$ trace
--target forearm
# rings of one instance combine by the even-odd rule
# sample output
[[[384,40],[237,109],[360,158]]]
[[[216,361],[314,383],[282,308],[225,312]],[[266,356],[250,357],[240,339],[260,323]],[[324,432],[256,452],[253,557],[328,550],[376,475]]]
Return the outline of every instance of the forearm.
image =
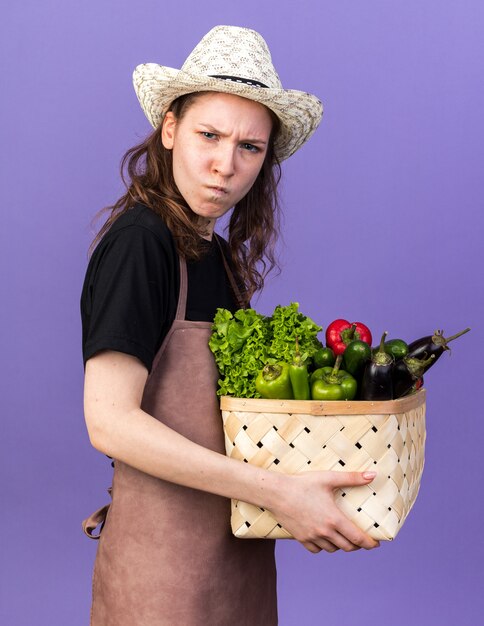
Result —
[[[194,443],[152,417],[140,409],[133,409],[129,411],[114,411],[111,417],[102,423],[109,423],[109,428],[99,429],[91,439],[96,448],[108,455],[151,475],[171,482],[224,496],[243,500],[270,509],[278,500],[282,476],[227,457]]]

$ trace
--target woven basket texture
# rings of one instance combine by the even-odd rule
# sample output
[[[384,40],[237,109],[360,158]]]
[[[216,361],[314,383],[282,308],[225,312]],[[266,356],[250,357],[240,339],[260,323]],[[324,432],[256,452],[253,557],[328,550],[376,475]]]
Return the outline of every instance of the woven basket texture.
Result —
[[[393,540],[397,535],[417,497],[424,465],[425,429],[425,390],[420,390],[414,397],[388,402],[319,403],[311,401],[302,402],[240,399],[223,397],[221,403],[227,456],[274,471],[292,474],[311,470],[355,471],[374,470],[378,475],[369,485],[336,490],[336,503],[350,520],[377,540]],[[234,535],[241,538],[293,538],[267,510],[238,500],[232,500],[231,524]],[[365,414],[357,414],[364,407]]]

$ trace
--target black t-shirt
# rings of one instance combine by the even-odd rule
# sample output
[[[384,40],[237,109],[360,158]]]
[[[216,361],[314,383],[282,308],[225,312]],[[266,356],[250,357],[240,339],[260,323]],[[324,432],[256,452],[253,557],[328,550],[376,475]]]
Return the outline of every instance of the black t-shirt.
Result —
[[[138,357],[150,372],[153,360],[175,317],[179,290],[179,259],[172,235],[161,217],[142,204],[137,204],[117,219],[95,249],[88,266],[81,297],[81,309],[84,362],[101,350],[109,349],[126,353]],[[220,249],[214,237],[210,242],[201,238],[200,244],[206,248],[204,256],[197,262],[187,262],[188,288],[186,319],[196,321],[212,321],[218,306],[234,311],[238,306],[226,273]],[[228,246],[224,239],[219,238],[224,249],[224,256],[228,259]]]

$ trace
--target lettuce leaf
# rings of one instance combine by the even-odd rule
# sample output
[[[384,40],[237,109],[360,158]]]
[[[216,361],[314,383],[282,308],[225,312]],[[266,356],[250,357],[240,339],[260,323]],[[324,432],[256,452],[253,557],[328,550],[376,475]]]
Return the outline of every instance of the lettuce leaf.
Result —
[[[225,309],[217,309],[212,330],[209,346],[214,355],[220,376],[218,394],[242,397],[259,397],[255,389],[255,379],[259,371],[269,360],[268,350],[270,329],[268,319],[252,309],[240,309],[233,314]]]
[[[294,356],[296,336],[298,337],[299,347],[303,360],[311,359],[320,346],[317,340],[317,335],[323,328],[317,325],[312,319],[299,312],[299,303],[292,303],[287,306],[276,306],[270,321],[272,333],[272,341],[269,350],[270,354],[280,361],[291,362]]]

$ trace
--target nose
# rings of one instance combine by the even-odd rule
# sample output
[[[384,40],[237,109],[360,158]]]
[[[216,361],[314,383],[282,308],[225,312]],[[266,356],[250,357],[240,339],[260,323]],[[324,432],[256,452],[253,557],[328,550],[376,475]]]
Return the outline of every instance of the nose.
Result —
[[[235,148],[228,143],[220,146],[219,145],[213,160],[213,169],[215,173],[224,178],[232,177],[235,172]]]

